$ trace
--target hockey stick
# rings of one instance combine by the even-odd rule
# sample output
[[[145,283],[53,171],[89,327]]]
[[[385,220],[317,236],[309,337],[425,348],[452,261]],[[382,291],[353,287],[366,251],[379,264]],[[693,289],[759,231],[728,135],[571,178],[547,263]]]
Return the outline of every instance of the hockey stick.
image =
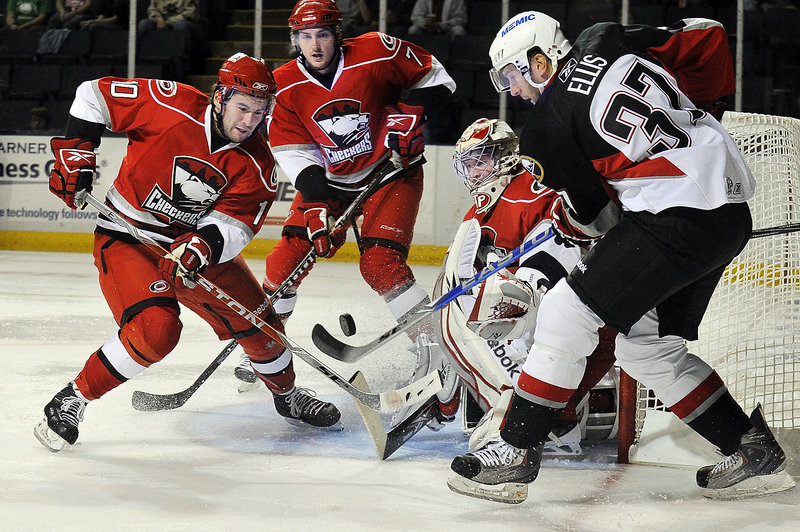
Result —
[[[401,321],[397,325],[374,340],[364,345],[356,346],[347,344],[337,339],[320,324],[316,324],[312,331],[312,340],[319,349],[331,357],[343,362],[352,363],[357,361],[377,348],[391,340],[399,334],[428,316],[442,308],[496,272],[512,263],[539,245],[553,237],[555,233],[551,227],[544,231],[515,249],[500,261],[489,264],[472,278],[455,287],[448,292]]]
[[[378,413],[368,408],[356,400],[356,406],[364,421],[374,446],[377,456],[381,460],[385,460],[430,422],[439,410],[437,396],[430,396],[427,401],[399,424],[388,432],[384,432],[383,423]],[[358,371],[349,379],[352,384],[365,391],[369,391],[368,385],[362,373]]]
[[[440,390],[442,386],[442,378],[437,369],[420,379],[400,389],[383,392],[377,394],[364,392],[353,385],[289,338],[279,330],[275,329],[254,313],[231,297],[223,290],[198,273],[195,280],[197,285],[203,288],[238,314],[276,341],[282,344],[293,353],[370,408],[385,412],[389,412],[421,401]],[[76,197],[76,203],[82,200],[88,203],[109,219],[125,228],[134,238],[147,245],[160,255],[169,253],[162,245],[140,231],[124,218],[91,195],[87,193],[80,198]]]
[[[752,232],[750,239],[782,234],[786,234],[800,231],[800,223],[792,223],[766,228],[751,231]]]
[[[187,389],[171,394],[155,394],[137,390],[132,393],[132,405],[136,410],[145,411],[155,411],[180,408],[220,366],[235,349],[238,344],[237,340],[231,340],[223,350],[205,369]],[[361,205],[396,168],[394,161],[390,159],[385,162],[369,185],[354,200],[343,214],[332,225],[331,231],[341,228]],[[288,289],[317,259],[313,247],[306,256],[270,297],[270,301],[274,304]],[[420,155],[411,165],[423,164],[424,160]]]

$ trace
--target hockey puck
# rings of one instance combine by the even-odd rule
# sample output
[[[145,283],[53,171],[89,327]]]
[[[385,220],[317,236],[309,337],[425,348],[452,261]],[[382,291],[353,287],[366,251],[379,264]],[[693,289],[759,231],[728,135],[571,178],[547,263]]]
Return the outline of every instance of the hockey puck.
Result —
[[[340,327],[343,333],[347,336],[353,336],[356,332],[356,326],[353,317],[348,313],[344,313],[339,316],[339,321]]]

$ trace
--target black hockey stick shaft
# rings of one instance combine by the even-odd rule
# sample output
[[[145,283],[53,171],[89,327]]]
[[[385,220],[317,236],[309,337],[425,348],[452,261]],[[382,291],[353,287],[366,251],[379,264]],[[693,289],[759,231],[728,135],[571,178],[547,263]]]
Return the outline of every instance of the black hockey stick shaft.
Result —
[[[134,391],[132,397],[132,404],[135,409],[143,411],[154,411],[180,408],[220,366],[235,349],[238,344],[237,340],[231,340],[217,357],[215,357],[198,377],[187,389],[171,394],[154,394],[142,391]],[[376,190],[386,176],[393,172],[396,167],[391,159],[386,161],[368,187],[358,195],[343,214],[332,225],[331,231],[341,228],[370,195]],[[270,301],[274,304],[288,289],[317,260],[313,247],[303,260],[297,265],[293,271],[270,296]]]
[[[320,324],[316,324],[312,331],[312,339],[315,345],[324,353],[340,361],[350,363],[356,362],[374,350],[388,342],[409,328],[445,306],[498,271],[514,262],[530,251],[555,235],[553,228],[549,228],[542,232],[513,250],[504,258],[494,263],[489,264],[472,278],[460,284],[400,322],[394,327],[376,339],[364,345],[358,346],[347,344],[336,338]]]
[[[787,234],[800,231],[800,223],[791,223],[787,224],[754,230],[751,235],[750,239],[783,234]]]

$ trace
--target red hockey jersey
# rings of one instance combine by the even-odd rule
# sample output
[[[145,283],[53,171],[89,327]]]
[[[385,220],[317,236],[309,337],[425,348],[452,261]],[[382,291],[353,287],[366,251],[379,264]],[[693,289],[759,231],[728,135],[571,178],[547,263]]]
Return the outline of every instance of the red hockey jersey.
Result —
[[[276,159],[293,183],[300,171],[313,164],[324,167],[331,182],[352,186],[364,179],[375,166],[390,154],[383,142],[387,132],[385,106],[397,104],[403,90],[445,85],[453,92],[456,85],[438,61],[427,51],[411,43],[380,33],[369,33],[353,39],[343,41],[337,69],[330,89],[324,86],[307,71],[299,58],[276,69],[274,75],[279,87],[276,106],[269,123],[269,142]]]
[[[533,234],[537,234],[549,224],[553,223],[551,217],[551,207],[558,197],[556,192],[539,184],[529,172],[523,172],[512,180],[494,206],[486,212],[476,214],[477,207],[473,205],[465,215],[464,220],[475,219],[481,224],[481,242],[478,254],[478,269],[486,266],[486,256],[490,251],[502,258],[523,243]],[[539,269],[546,274],[550,274],[551,268],[542,264],[542,259],[528,260],[534,256],[543,252],[556,260],[563,268],[562,275],[570,271],[580,257],[580,249],[572,246],[567,247],[551,238],[520,258],[519,263]],[[554,264],[551,260],[545,259],[548,264]]]
[[[95,123],[104,123],[110,131],[127,133],[129,144],[118,174],[107,194],[107,203],[153,238],[168,244],[177,235],[211,223],[218,227],[226,243],[220,262],[234,258],[259,230],[277,189],[274,160],[262,134],[257,132],[242,143],[230,143],[211,152],[211,107],[205,94],[191,87],[170,81],[105,77],[80,85],[70,112],[75,117]],[[107,230],[125,232],[122,228],[101,217],[97,225]]]

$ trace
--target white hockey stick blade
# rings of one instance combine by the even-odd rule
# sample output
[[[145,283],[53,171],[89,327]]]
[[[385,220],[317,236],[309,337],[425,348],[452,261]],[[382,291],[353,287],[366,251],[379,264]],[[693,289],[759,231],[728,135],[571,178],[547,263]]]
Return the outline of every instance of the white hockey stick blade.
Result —
[[[460,494],[472,497],[509,504],[518,504],[523,502],[527,499],[528,493],[528,485],[524,483],[507,483],[495,485],[490,485],[482,484],[465,478],[458,475],[456,475],[447,480],[448,487],[453,491]]]
[[[378,413],[368,408],[359,401],[355,401],[356,406],[366,426],[372,440],[378,459],[385,460],[414,436],[418,432],[428,424],[438,411],[438,400],[437,396],[430,396],[427,401],[398,425],[387,433],[384,428],[383,423]],[[350,379],[351,384],[365,391],[369,392],[369,387],[362,373],[358,370]]]
[[[375,411],[366,407],[361,401],[354,399],[355,404],[365,424],[375,449],[377,457],[381,460],[385,451],[387,439],[387,435],[384,430],[382,421],[379,414]],[[363,374],[357,370],[350,379],[351,384],[365,392],[370,392],[370,389]]]

